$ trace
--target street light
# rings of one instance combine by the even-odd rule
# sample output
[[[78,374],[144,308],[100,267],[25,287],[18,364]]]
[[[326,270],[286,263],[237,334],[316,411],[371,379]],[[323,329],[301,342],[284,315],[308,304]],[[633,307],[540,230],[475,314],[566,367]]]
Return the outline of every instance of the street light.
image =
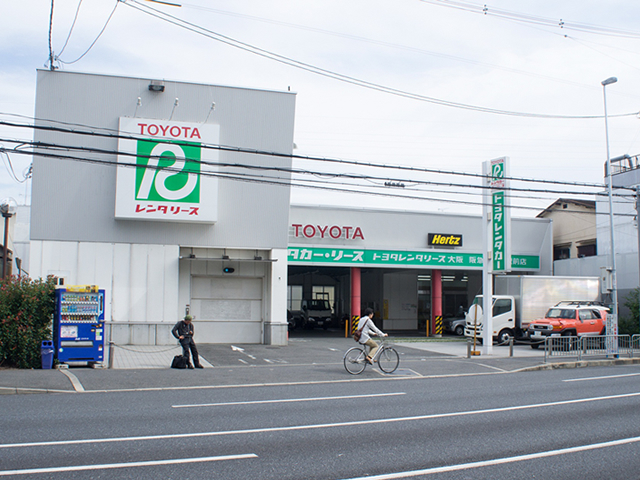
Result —
[[[2,269],[2,278],[4,281],[7,277],[8,236],[9,222],[15,211],[16,207],[16,203],[14,199],[10,198],[4,198],[0,204],[0,212],[5,221],[4,224],[4,233]]]
[[[612,175],[609,145],[607,106],[606,97],[606,86],[617,82],[617,77],[611,77],[601,82],[603,87],[604,105],[605,130],[606,136],[607,162],[608,191],[609,209],[610,232],[612,267],[611,277],[612,283],[612,300],[613,304],[612,308],[613,318],[615,322],[615,331],[611,332],[607,331],[607,334],[617,333],[618,298],[617,293],[617,276],[615,250],[614,235],[614,225],[612,193]]]

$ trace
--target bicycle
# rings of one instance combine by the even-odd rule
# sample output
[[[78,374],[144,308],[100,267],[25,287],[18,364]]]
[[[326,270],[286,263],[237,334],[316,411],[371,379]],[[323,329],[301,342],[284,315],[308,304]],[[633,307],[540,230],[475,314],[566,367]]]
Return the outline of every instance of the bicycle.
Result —
[[[399,364],[399,355],[395,349],[389,345],[385,339],[383,339],[373,359],[374,364],[376,360],[381,371],[385,373],[393,373],[397,368]],[[343,358],[345,368],[349,374],[356,375],[362,373],[366,367],[368,363],[366,359],[367,354],[364,346],[358,346],[348,349]]]

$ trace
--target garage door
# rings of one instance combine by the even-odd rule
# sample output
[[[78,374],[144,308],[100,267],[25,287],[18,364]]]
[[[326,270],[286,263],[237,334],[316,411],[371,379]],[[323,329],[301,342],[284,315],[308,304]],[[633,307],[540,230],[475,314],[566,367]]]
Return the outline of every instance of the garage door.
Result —
[[[198,337],[203,341],[201,335],[212,338],[206,343],[226,343],[230,342],[249,343],[262,343],[262,299],[263,287],[261,278],[215,277],[201,277],[193,276],[192,281],[191,308],[198,326]]]

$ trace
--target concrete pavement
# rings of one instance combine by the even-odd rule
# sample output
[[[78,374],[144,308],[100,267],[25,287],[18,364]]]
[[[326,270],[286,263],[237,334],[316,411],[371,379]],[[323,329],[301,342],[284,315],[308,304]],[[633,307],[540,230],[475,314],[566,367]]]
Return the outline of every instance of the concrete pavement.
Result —
[[[310,331],[292,334],[288,346],[210,344],[198,345],[204,370],[178,370],[170,368],[172,358],[181,352],[180,346],[139,346],[123,345],[114,347],[113,368],[90,368],[86,364],[70,365],[68,369],[36,370],[0,369],[0,394],[86,392],[161,389],[208,388],[224,388],[241,385],[277,385],[305,382],[373,381],[393,378],[405,378],[491,374],[551,368],[588,366],[594,364],[634,363],[640,359],[621,359],[617,360],[595,359],[585,362],[577,362],[568,357],[545,365],[543,349],[534,350],[528,345],[515,345],[512,353],[509,347],[495,345],[491,354],[467,357],[467,343],[459,338],[428,339],[420,338],[390,337],[401,357],[399,369],[391,375],[385,375],[376,367],[368,367],[361,375],[353,376],[346,372],[343,365],[344,352],[357,344],[339,332]]]

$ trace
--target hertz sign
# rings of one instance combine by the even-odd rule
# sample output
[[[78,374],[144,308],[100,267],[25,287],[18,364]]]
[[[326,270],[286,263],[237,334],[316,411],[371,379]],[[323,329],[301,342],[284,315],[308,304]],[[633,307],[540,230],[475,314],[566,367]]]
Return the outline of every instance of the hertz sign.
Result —
[[[429,233],[428,236],[428,246],[451,247],[461,247],[463,244],[463,239],[462,235],[456,234],[445,234]]]

